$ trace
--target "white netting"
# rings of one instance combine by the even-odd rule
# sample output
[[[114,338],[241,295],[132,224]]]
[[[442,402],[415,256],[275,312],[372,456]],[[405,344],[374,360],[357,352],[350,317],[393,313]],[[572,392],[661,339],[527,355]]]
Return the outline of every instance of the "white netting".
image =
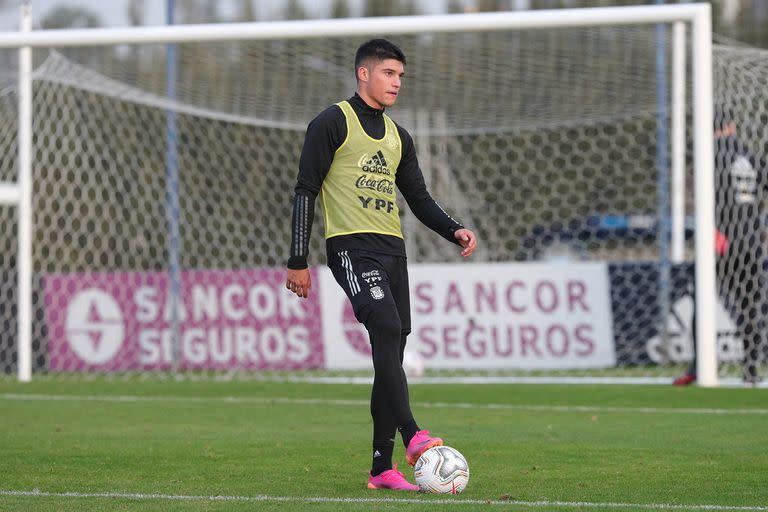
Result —
[[[754,49],[718,47],[715,80],[716,109],[715,118],[716,139],[715,178],[716,185],[715,214],[717,228],[724,238],[717,264],[717,282],[721,301],[724,307],[719,327],[722,366],[721,373],[729,371],[750,380],[755,380],[765,363],[768,352],[768,324],[764,321],[768,312],[767,280],[768,264],[765,247],[766,211],[768,172],[766,153],[768,149],[768,99],[755,85],[765,81],[768,52]]]
[[[291,199],[305,124],[324,107],[354,92],[352,60],[361,38],[327,38],[323,40],[178,44],[178,80],[174,99],[166,94],[166,46],[152,45],[37,51],[34,79],[34,270],[35,274],[34,371],[209,369],[274,369],[319,366],[306,331],[290,334],[292,304],[277,294],[290,240]],[[691,264],[672,267],[670,286],[659,285],[657,146],[657,32],[653,26],[464,34],[432,34],[393,37],[409,57],[403,92],[391,115],[413,135],[430,191],[458,218],[476,230],[482,241],[476,262],[570,259],[609,261],[617,366],[644,374],[657,371],[658,364],[681,363],[690,353],[673,333],[666,339],[657,332],[668,315],[659,311],[659,294],[666,289],[674,302],[685,294],[692,277]],[[760,122],[766,111],[757,83],[766,76],[765,60],[751,50],[718,48],[715,57],[718,93],[743,112],[751,102],[749,142],[758,146],[768,140]],[[0,326],[0,369],[8,374],[16,371],[16,209],[0,206]],[[168,112],[173,112],[178,134],[174,155],[178,163],[180,300],[196,303],[174,316],[163,291],[175,288],[169,237],[169,178],[166,172]],[[16,95],[12,76],[2,88],[0,142],[5,157],[0,164],[0,180],[16,180]],[[112,335],[133,335],[114,320],[124,305],[146,329],[135,353],[122,355],[140,363],[109,366],[102,343]],[[459,260],[406,212],[403,221],[411,263]],[[82,295],[81,318],[62,317],[66,302],[89,282],[109,295]],[[256,318],[278,310],[274,320],[283,330],[250,330],[237,325],[240,314]],[[319,210],[310,249],[312,265],[325,263]],[[250,286],[234,285],[230,272],[239,273]],[[71,348],[57,346],[61,331],[69,336]],[[79,349],[97,358],[84,365]],[[207,339],[205,354],[196,352],[200,339]],[[175,336],[185,338],[181,349],[172,348]],[[261,281],[275,284],[274,290],[258,288]],[[208,327],[193,327],[204,319],[213,320]],[[12,62],[16,54],[7,51],[3,61]]]

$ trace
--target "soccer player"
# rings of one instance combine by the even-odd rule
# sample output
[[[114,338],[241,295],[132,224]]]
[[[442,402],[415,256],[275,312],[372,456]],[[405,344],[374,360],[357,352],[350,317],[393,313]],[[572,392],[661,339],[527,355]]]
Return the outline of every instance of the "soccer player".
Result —
[[[328,266],[351,302],[356,317],[369,332],[375,376],[372,389],[370,410],[373,421],[373,458],[368,487],[374,489],[419,490],[391,465],[396,431],[401,433],[409,465],[414,465],[424,451],[444,442],[418,427],[411,411],[406,377],[402,367],[403,354],[411,323],[406,255],[396,200],[396,188],[401,192],[410,208],[421,222],[449,241],[459,245],[463,256],[471,256],[478,242],[474,233],[449,216],[428,193],[411,136],[384,112],[395,103],[400,90],[407,58],[397,46],[385,39],[373,39],[359,46],[355,58],[357,93],[347,100],[325,108],[308,126],[301,155],[293,209],[291,251],[287,266],[286,288],[306,299],[311,288],[307,259],[315,198],[319,195],[324,217]]]
[[[716,184],[715,207],[717,232],[715,238],[717,261],[716,270],[719,292],[736,325],[738,334],[742,338],[744,350],[743,367],[743,379],[746,383],[755,384],[760,380],[757,370],[760,358],[760,351],[765,349],[766,317],[768,310],[768,260],[764,246],[765,220],[764,200],[768,199],[768,170],[766,164],[752,154],[737,136],[737,127],[731,111],[723,110],[715,114],[715,180]],[[689,369],[674,381],[674,385],[688,385],[696,380],[695,307],[694,309],[694,359]]]

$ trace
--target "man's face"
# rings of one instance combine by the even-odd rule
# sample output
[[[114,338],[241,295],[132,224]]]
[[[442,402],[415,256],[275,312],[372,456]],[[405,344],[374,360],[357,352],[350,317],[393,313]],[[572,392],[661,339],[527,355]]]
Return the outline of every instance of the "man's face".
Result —
[[[395,59],[388,59],[381,61],[372,60],[358,69],[359,91],[364,100],[374,107],[379,108],[391,107],[395,102],[397,98],[401,84],[401,79],[404,74],[404,68],[403,63]]]

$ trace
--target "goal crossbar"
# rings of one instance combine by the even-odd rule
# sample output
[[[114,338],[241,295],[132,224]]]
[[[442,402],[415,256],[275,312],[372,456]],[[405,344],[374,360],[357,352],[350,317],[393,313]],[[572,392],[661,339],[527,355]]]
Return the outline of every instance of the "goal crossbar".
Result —
[[[202,24],[113,28],[66,29],[0,33],[0,48],[13,48],[25,46],[37,48],[149,43],[202,42],[233,40],[307,39],[338,35],[359,36],[381,32],[384,26],[387,34],[399,34],[517,30],[587,26],[626,25],[684,22],[696,24],[696,20],[709,16],[710,8],[707,4],[674,5],[542,10],[516,12],[459,14],[294,21]]]

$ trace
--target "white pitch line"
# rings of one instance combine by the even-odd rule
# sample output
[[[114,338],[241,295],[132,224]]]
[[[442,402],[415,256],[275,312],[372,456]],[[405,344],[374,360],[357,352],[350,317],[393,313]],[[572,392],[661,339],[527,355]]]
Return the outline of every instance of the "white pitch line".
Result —
[[[112,395],[62,395],[13,393],[0,393],[0,400],[19,401],[82,401],[135,403],[150,402],[173,403],[207,403],[281,405],[353,406],[366,407],[370,405],[368,400],[337,399],[311,399],[272,397],[267,398],[249,397],[164,396]],[[762,408],[680,408],[573,405],[569,406],[508,404],[490,403],[474,403],[424,402],[416,404],[416,407],[433,408],[505,410],[537,412],[622,413],[657,414],[731,415],[736,414],[747,415],[768,415],[768,409]]]
[[[736,511],[734,512],[768,511],[768,507],[758,506],[736,506],[701,504],[672,504],[654,503],[650,504],[634,503],[543,501],[455,499],[403,498],[344,498],[258,495],[246,496],[228,496],[178,495],[110,492],[96,493],[62,492],[63,493],[46,492],[35,489],[31,491],[0,490],[0,496],[38,498],[73,498],[78,499],[99,498],[139,500],[180,501],[247,502],[279,502],[377,504],[382,503],[407,504],[431,504],[460,506],[465,505],[481,505],[512,506],[538,508],[565,507],[570,508],[633,509],[671,510]]]
[[[671,383],[672,377],[656,376],[635,377],[619,376],[538,376],[468,375],[466,376],[431,376],[409,377],[409,385],[436,384],[550,384],[573,385],[662,385],[667,386]],[[256,373],[244,377],[240,375],[240,379],[268,382],[281,382],[323,384],[342,384],[371,385],[373,381],[373,376],[345,376],[281,375],[264,375]],[[733,377],[722,377],[717,380],[720,387],[746,388],[768,388],[768,382],[761,382],[757,384],[746,384],[740,379]],[[231,380],[230,376],[224,375],[216,380]]]

